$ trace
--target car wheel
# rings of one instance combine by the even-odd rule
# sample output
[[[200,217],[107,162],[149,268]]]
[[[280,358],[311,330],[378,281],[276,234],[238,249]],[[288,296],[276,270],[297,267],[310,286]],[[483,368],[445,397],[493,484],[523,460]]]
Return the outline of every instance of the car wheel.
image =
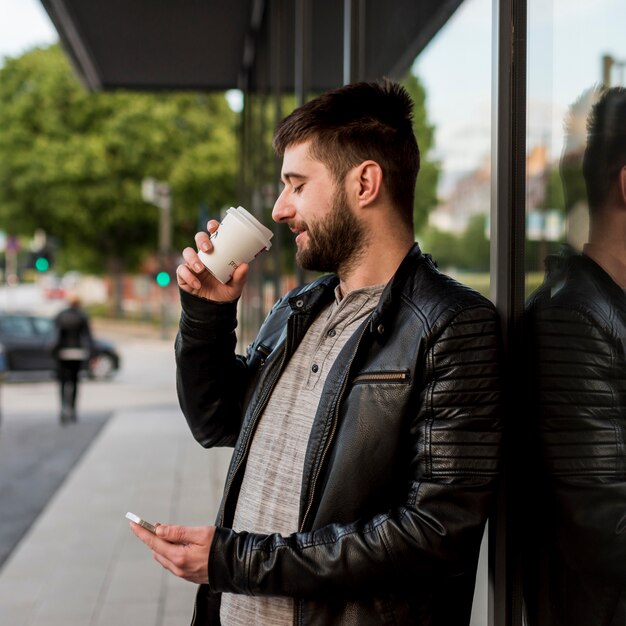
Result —
[[[115,370],[115,365],[114,358],[110,355],[106,353],[103,353],[92,358],[89,363],[89,377],[93,379],[106,379],[111,378]]]

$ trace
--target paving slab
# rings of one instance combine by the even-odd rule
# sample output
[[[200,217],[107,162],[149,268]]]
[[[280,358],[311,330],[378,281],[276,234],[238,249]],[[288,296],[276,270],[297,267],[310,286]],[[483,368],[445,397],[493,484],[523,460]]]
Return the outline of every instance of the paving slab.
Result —
[[[29,526],[36,519],[77,461],[106,422],[110,414],[105,412],[89,411],[82,414],[79,422],[63,426],[48,414],[22,421],[14,420],[0,425],[0,533],[0,568]]]
[[[122,411],[112,416],[8,559],[0,573],[0,623],[15,626],[40,624],[71,626],[116,626],[123,624],[158,626],[190,623],[196,585],[177,580],[153,560],[151,554],[132,534],[124,515],[130,510],[150,520],[195,525],[211,524],[216,515],[230,453],[229,449],[203,450],[192,438],[178,408],[174,406],[158,409]]]

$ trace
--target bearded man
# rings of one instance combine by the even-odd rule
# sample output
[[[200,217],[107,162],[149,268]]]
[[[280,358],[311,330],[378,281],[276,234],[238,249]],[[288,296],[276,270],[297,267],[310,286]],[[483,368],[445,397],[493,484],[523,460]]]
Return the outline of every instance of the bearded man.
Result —
[[[179,401],[194,436],[203,446],[235,446],[217,524],[201,528],[161,525],[155,537],[135,524],[132,529],[153,551],[158,561],[176,575],[200,583],[193,623],[233,625],[427,624],[452,626],[469,624],[479,548],[499,468],[501,415],[499,370],[500,336],[495,308],[483,296],[442,274],[414,240],[413,205],[420,156],[412,125],[412,101],[402,86],[386,80],[380,83],[358,83],[328,92],[297,109],[279,124],[273,147],[283,159],[281,179],[284,186],[273,208],[273,220],[286,224],[295,235],[296,261],[304,268],[327,273],[310,284],[297,288],[276,303],[244,357],[235,353],[236,304],[247,278],[248,265],[241,265],[227,284],[219,283],[203,266],[194,247],[185,248],[177,274],[183,308],[176,348]],[[197,250],[212,253],[208,233],[196,234]],[[218,228],[217,222],[209,222],[209,233]]]

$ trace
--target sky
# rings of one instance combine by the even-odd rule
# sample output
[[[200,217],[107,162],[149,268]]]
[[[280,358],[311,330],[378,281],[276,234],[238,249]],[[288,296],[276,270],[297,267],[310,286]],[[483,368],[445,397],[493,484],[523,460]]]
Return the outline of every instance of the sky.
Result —
[[[6,56],[18,56],[30,48],[38,46],[48,45],[58,40],[58,36],[42,4],[37,0],[0,0],[0,44],[0,65]]]

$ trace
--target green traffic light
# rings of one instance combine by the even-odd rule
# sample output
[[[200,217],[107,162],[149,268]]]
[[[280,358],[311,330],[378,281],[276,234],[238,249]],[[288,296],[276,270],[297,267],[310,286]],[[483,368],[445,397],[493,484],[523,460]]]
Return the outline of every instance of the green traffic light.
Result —
[[[171,280],[170,276],[167,272],[163,271],[162,271],[157,274],[156,278],[156,282],[159,286],[164,287],[168,286],[170,284],[170,280]]]
[[[40,272],[44,272],[48,270],[50,265],[48,260],[44,257],[38,257],[35,261],[35,269]]]

